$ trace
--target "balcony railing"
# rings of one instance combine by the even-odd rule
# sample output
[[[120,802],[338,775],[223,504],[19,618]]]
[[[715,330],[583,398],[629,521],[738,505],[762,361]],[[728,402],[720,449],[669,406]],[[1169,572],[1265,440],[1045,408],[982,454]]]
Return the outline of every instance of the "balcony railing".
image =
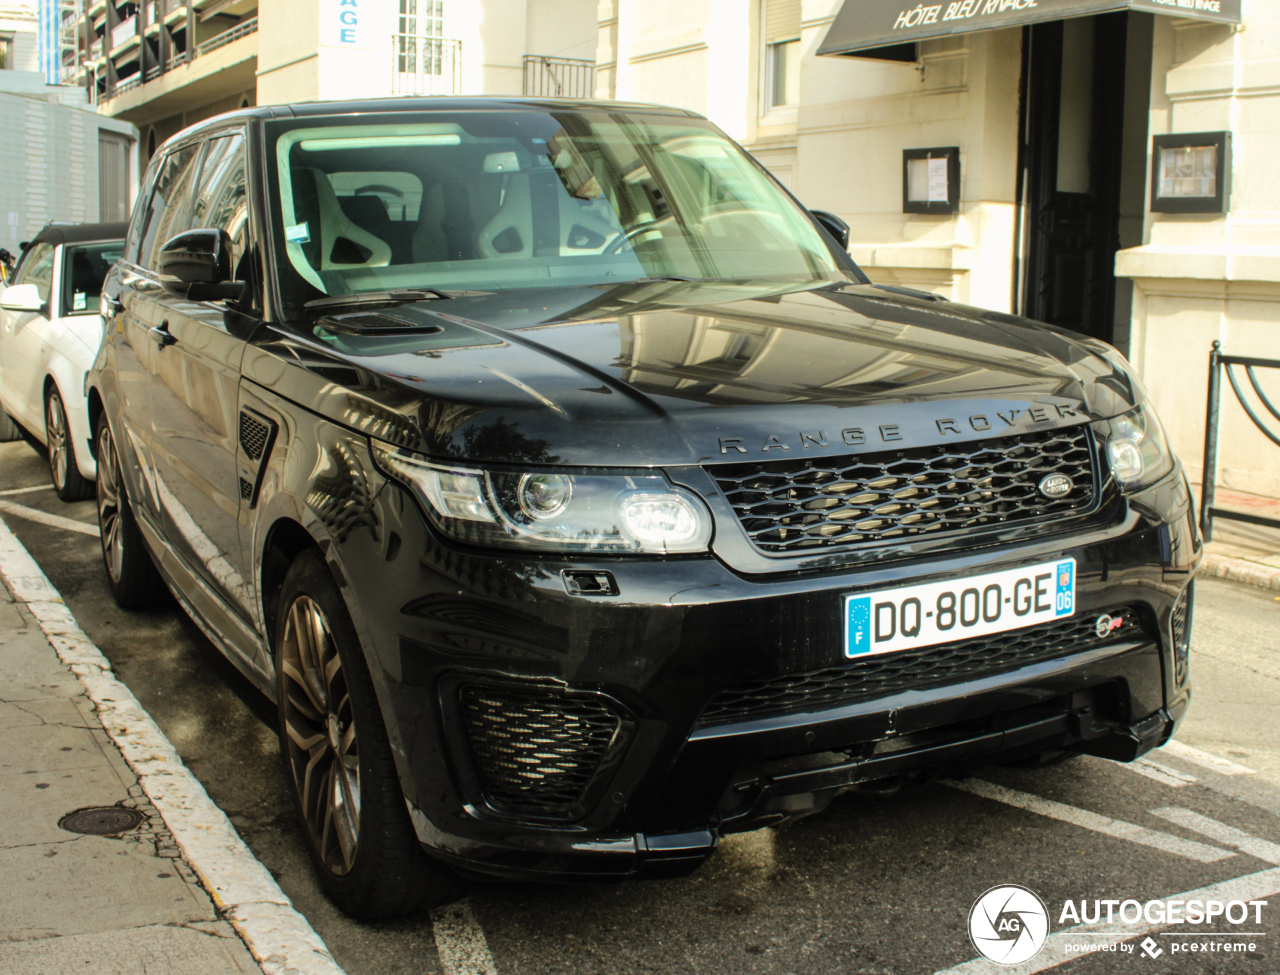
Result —
[[[392,93],[396,95],[456,95],[461,89],[461,41],[454,39],[403,34],[393,34],[392,39]]]
[[[103,89],[97,94],[103,99],[109,99],[155,79],[180,66],[234,42],[257,31],[258,19],[254,16],[200,43],[194,53],[174,51],[166,62],[149,65],[143,78],[140,71],[118,82],[113,86],[106,82],[101,73],[91,80],[94,85],[103,84]],[[162,0],[153,6],[167,12],[186,6],[181,0]],[[136,36],[136,16],[116,27],[117,32],[128,24],[131,30],[127,37]],[[91,60],[95,54],[95,47],[91,45],[90,50]],[[100,52],[100,40],[94,42]]]
[[[258,20],[256,16],[242,22],[231,28],[199,44],[196,49],[197,56],[201,56],[257,31],[258,27]]]
[[[522,93],[527,96],[583,99],[594,97],[596,62],[585,60],[532,55],[525,55],[523,61],[524,76]]]

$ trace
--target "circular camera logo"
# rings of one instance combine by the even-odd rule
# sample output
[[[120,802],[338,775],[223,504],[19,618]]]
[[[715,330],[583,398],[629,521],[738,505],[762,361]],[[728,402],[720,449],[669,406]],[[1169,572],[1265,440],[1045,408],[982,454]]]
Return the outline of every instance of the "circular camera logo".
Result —
[[[970,911],[968,922],[969,935],[976,950],[987,959],[1000,965],[1015,966],[1032,958],[1042,950],[1047,937],[1049,924],[1047,908],[1039,896],[1027,888],[1015,885],[1004,885],[992,888],[979,897]]]

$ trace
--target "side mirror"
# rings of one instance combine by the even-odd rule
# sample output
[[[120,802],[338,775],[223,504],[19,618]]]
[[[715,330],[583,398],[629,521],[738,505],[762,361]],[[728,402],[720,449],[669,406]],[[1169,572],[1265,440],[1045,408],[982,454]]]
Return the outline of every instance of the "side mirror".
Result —
[[[158,269],[162,284],[170,293],[195,300],[214,300],[239,296],[241,289],[239,285],[231,285],[231,259],[232,241],[227,233],[220,229],[195,229],[178,234],[161,247],[158,259]],[[190,294],[192,286],[196,286],[197,294]],[[225,285],[229,287],[210,288]]]
[[[40,296],[37,285],[33,283],[25,283],[8,287],[0,295],[0,306],[8,310],[21,312],[36,313],[44,311],[45,303]]]
[[[829,212],[820,210],[810,210],[809,212],[814,218],[834,239],[842,249],[848,250],[850,227],[844,220]]]

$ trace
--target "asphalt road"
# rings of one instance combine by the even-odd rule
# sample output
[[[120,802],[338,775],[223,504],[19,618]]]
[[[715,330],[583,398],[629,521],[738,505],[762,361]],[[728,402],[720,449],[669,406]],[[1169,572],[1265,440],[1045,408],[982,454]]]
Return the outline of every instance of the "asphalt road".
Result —
[[[1271,899],[1250,924],[1183,925],[1164,931],[1144,920],[1126,932],[1152,929],[1148,953],[1134,938],[1120,951],[1070,958],[1056,971],[1068,973],[1280,973],[1280,873],[1265,874],[1280,865],[1280,602],[1269,593],[1204,579],[1198,585],[1193,651],[1194,699],[1177,744],[1131,767],[1085,757],[1043,770],[990,769],[964,782],[913,786],[890,798],[844,797],[823,814],[785,828],[728,837],[710,862],[691,878],[610,886],[487,885],[469,888],[465,903],[487,942],[493,968],[502,975],[553,973],[854,973],[904,975],[944,971],[975,958],[966,923],[975,899],[993,885],[1022,884],[1047,901],[1054,933],[1073,926],[1058,916],[1065,902],[1133,899],[1142,903],[1225,883],[1202,899]],[[0,444],[0,513],[45,570],[78,619],[252,848],[352,975],[467,971],[442,961],[430,916],[377,925],[355,922],[331,908],[314,883],[279,766],[272,709],[177,608],[138,614],[117,609],[105,585],[97,538],[58,524],[41,524],[22,508],[94,525],[94,503],[61,504],[49,489],[43,459],[30,446]],[[1045,952],[1017,971],[1039,971],[1058,960],[1052,949],[1103,935],[1052,934]],[[965,975],[1009,969],[969,966]],[[1223,952],[1222,945],[1251,945],[1253,950]],[[1094,932],[1121,932],[1119,921]],[[1191,943],[1219,946],[1192,953]]]

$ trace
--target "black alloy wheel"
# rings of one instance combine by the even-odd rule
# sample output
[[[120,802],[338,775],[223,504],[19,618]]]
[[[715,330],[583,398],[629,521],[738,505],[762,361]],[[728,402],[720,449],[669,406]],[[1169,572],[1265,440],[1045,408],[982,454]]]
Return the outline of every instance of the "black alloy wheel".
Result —
[[[133,515],[121,474],[120,460],[105,413],[99,417],[95,438],[97,461],[97,509],[102,550],[109,586],[117,603],[125,609],[155,608],[168,600],[168,592],[150,557]]]
[[[92,481],[83,477],[79,472],[74,442],[63,401],[57,386],[52,386],[47,394],[45,408],[47,454],[52,482],[58,497],[65,502],[73,502],[87,499],[94,496],[94,485]]]
[[[363,653],[341,596],[318,549],[303,553],[290,567],[281,590],[275,647],[281,753],[313,864],[324,891],[343,911],[364,919],[388,918],[444,902],[454,886],[449,871],[423,854],[409,818],[386,730]]]

